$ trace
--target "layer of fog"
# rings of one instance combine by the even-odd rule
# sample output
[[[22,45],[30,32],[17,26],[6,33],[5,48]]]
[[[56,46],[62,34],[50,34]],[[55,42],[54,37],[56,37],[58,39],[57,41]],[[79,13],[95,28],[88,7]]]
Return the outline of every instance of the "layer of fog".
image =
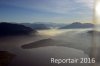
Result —
[[[8,66],[76,66],[74,65],[79,66],[89,66],[89,64],[59,64],[61,65],[55,64],[51,64],[50,62],[50,58],[77,58],[81,58],[88,57],[87,54],[89,55],[88,52],[85,51],[91,47],[91,35],[87,33],[87,30],[56,30],[54,33],[54,29],[52,33],[52,31],[48,33],[48,31],[39,31],[38,35],[34,36],[35,35],[31,36],[33,35],[27,36],[12,36],[0,38],[0,50],[10,51],[12,53],[16,54],[16,56],[13,60],[11,64]],[[45,41],[40,42],[40,45],[35,45],[36,43],[34,42],[37,42],[41,40],[43,40],[47,39],[46,43]],[[27,46],[30,45],[30,44],[31,42],[31,47],[29,46],[28,49],[27,50]],[[26,46],[26,49],[21,47]]]

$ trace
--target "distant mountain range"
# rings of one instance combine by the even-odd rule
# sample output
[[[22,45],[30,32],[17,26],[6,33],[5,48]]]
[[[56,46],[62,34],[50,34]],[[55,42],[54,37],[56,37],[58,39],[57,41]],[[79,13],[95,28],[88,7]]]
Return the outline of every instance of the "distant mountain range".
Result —
[[[32,32],[33,33],[37,32],[36,31],[29,27],[23,26],[25,25],[11,23],[1,22],[0,25],[0,36],[4,36],[15,35],[24,35],[22,34],[26,35],[27,33],[27,35],[31,33]]]
[[[28,27],[32,27],[30,28],[39,30],[44,29],[56,28],[61,27],[66,25],[64,24],[60,23],[62,24],[58,23],[54,23],[42,22],[37,22],[35,23],[22,23],[20,24],[24,25]]]
[[[79,28],[77,29],[82,28],[93,28],[94,25],[90,23],[85,23],[75,22],[73,23],[59,28],[62,29],[76,29]]]
[[[79,28],[77,29],[82,28],[92,28],[94,25],[90,23],[85,23],[75,22],[71,24],[67,24],[59,23],[48,23],[42,22],[38,22],[36,23],[22,23],[20,24],[24,25],[28,27],[31,27],[33,29],[39,30],[43,29],[41,30],[46,29],[54,28],[65,29],[76,29]]]
[[[94,25],[90,23],[85,23],[75,22],[71,24],[67,24],[57,23],[45,23],[41,22],[39,23],[40,22],[34,23],[17,23],[13,24],[15,23],[1,22],[0,25],[0,36],[5,35],[15,35],[24,34],[28,34],[32,32],[36,32],[36,30],[43,30],[52,28],[65,29],[73,29],[86,28],[93,28]]]
[[[31,28],[35,30],[41,30],[46,29],[50,29],[50,27],[44,24],[40,23],[20,23],[23,25]]]

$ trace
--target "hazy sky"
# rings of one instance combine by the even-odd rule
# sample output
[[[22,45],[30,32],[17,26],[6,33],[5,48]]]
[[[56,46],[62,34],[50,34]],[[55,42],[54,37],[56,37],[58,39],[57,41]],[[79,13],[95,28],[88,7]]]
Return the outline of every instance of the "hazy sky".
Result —
[[[92,21],[93,9],[92,11],[93,7],[93,0],[0,0],[0,23],[1,21],[14,22],[50,22],[65,23],[69,23],[78,21],[83,22],[90,22]]]

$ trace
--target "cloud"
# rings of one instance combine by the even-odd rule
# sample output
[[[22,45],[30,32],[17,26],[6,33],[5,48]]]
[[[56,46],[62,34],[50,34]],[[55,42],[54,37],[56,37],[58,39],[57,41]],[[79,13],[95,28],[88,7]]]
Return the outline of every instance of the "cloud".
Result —
[[[9,0],[4,0],[4,3],[11,5],[17,6],[20,7],[28,8],[33,10],[37,10],[47,12],[49,12],[61,14],[66,14],[72,11],[76,11],[74,10],[80,11],[83,7],[83,10],[85,5],[87,9],[87,7],[92,8],[93,6],[92,7],[93,3],[93,0],[23,0],[25,1],[21,0],[11,0],[7,1]]]
[[[39,4],[41,5],[37,5],[36,8],[39,9],[43,10],[44,11],[52,12],[62,14],[68,14],[68,13],[76,11],[76,13],[79,11],[83,11],[81,10],[85,11],[85,9],[90,9],[93,7],[93,0],[41,0],[44,1]],[[88,10],[86,10],[86,11],[87,11]]]
[[[94,0],[76,0],[77,3],[80,3],[84,5],[85,6],[90,7],[88,8],[93,8],[93,6]]]

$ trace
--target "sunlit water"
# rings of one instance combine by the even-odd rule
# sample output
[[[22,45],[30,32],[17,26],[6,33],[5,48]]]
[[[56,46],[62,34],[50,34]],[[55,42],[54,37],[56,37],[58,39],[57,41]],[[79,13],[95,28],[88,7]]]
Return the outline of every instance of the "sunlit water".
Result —
[[[59,64],[61,65],[55,64],[51,64],[50,62],[50,58],[78,58],[83,58],[87,57],[88,59],[89,55],[88,57],[89,50],[88,50],[91,46],[91,41],[92,43],[91,39],[92,37],[87,32],[92,29],[73,29],[75,30],[71,29],[61,30],[56,29],[53,29],[49,30],[44,30],[38,31],[38,33],[35,37],[34,35],[26,36],[12,36],[0,38],[0,50],[4,50],[9,51],[15,54],[16,54],[16,56],[13,60],[11,64],[8,66],[89,66],[89,64]],[[36,48],[26,49],[21,48],[21,46],[29,43],[37,41],[43,39],[47,39],[45,38],[50,38],[56,41],[59,41],[57,42],[52,43],[54,42],[51,43],[55,45],[56,46],[50,46],[51,42],[47,41],[48,46],[40,47]],[[98,43],[97,43],[99,47],[100,40],[99,42],[99,37],[98,39]],[[64,46],[60,46],[60,44],[62,45]]]

